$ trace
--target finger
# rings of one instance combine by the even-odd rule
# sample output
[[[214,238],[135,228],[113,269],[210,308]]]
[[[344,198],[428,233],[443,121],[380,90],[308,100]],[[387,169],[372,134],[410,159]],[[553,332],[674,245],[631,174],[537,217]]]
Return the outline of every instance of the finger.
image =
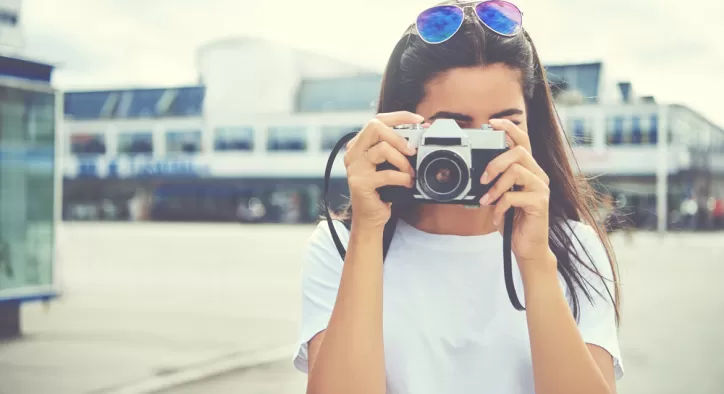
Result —
[[[530,152],[532,152],[530,141],[528,133],[519,128],[516,124],[511,121],[507,119],[491,119],[490,124],[493,128],[505,131],[506,133],[514,143],[514,146],[521,146]]]
[[[344,163],[345,167],[349,167],[353,161],[354,162],[358,155],[359,150],[355,150],[354,148],[357,143],[359,139],[359,134],[351,139],[346,145],[346,149],[344,153]]]
[[[366,154],[369,161],[376,165],[381,163],[388,162],[398,169],[400,171],[408,173],[414,177],[414,170],[411,165],[409,160],[401,153],[387,142],[386,141],[382,141],[368,150]]]
[[[397,186],[412,187],[414,181],[412,176],[409,173],[392,170],[382,170],[384,171],[379,171],[370,177],[371,186],[375,189],[384,186]]]
[[[346,150],[350,150],[352,148],[359,138],[359,133],[358,135],[354,137],[348,141],[345,147]]]
[[[414,154],[414,149],[408,147],[408,141],[403,137],[398,134],[391,128],[378,119],[374,118],[368,123],[358,136],[359,138],[351,148],[356,154],[360,154],[381,141],[385,141],[399,151],[409,155]]]
[[[550,182],[549,178],[530,153],[521,146],[517,146],[498,156],[489,163],[481,178],[480,182],[486,184],[495,179],[498,175],[502,173],[515,163],[518,163],[530,171],[543,181],[547,186]]]
[[[547,213],[549,197],[547,193],[535,192],[505,192],[496,205],[493,214],[493,221],[496,226],[503,222],[503,219],[505,212],[512,208],[521,208],[528,214],[534,214],[543,215]]]
[[[424,120],[423,116],[407,111],[396,111],[398,112],[384,113],[380,113],[376,115],[376,119],[380,120],[381,122],[390,127],[405,124],[416,124],[420,123]]]
[[[547,186],[534,174],[519,164],[515,163],[506,170],[485,195],[481,198],[480,203],[483,205],[488,205],[495,201],[505,193],[511,190],[515,185],[522,186],[522,191],[526,191],[530,192],[537,191],[543,191],[547,192]]]

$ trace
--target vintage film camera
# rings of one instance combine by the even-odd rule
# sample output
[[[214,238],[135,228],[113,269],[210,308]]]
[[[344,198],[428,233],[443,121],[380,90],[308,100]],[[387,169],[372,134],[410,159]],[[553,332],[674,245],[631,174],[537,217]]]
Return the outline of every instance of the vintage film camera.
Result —
[[[382,201],[395,203],[404,202],[446,204],[455,204],[473,207],[479,206],[479,199],[493,186],[495,179],[486,185],[481,184],[480,180],[486,167],[493,159],[507,150],[506,135],[504,131],[493,130],[489,125],[483,125],[478,129],[461,129],[453,119],[437,119],[427,130],[421,125],[407,125],[395,127],[395,132],[408,140],[409,145],[417,149],[417,155],[407,157],[416,173],[416,181],[413,189],[400,186],[385,186],[378,189]],[[386,162],[377,166],[377,170],[398,169]]]

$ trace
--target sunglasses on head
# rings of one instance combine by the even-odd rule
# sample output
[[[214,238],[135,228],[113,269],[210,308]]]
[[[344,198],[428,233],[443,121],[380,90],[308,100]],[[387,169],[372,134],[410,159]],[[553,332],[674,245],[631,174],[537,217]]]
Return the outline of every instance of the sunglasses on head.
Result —
[[[463,23],[466,9],[471,8],[479,20],[490,30],[500,35],[510,37],[514,36],[522,30],[522,13],[519,8],[510,2],[499,0],[488,0],[484,1],[464,2],[458,4],[440,5],[429,8],[420,13],[415,24],[418,34],[422,40],[430,44],[437,44],[447,41],[459,30]]]

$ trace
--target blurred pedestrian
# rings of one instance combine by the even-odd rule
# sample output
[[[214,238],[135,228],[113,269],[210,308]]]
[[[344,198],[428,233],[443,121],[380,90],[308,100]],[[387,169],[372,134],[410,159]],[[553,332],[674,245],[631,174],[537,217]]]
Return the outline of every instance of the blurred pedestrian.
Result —
[[[716,199],[714,202],[712,211],[713,225],[714,229],[720,229],[724,228],[724,199]]]
[[[693,196],[689,196],[683,200],[680,209],[680,211],[684,219],[685,224],[685,228],[691,230],[696,230],[697,226],[697,216],[699,208],[696,198]]]

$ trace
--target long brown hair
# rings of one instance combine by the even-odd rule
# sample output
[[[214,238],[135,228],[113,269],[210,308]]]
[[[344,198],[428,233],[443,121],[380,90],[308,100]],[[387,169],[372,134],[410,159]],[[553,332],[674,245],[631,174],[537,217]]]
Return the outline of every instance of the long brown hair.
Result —
[[[442,44],[430,45],[421,40],[410,26],[393,50],[384,73],[377,111],[383,113],[405,110],[415,112],[425,93],[425,84],[439,73],[455,68],[470,67],[501,63],[512,69],[520,71],[527,110],[529,133],[534,158],[550,178],[550,192],[549,215],[550,219],[549,244],[558,261],[558,269],[568,288],[574,316],[578,319],[580,308],[576,287],[582,290],[589,302],[593,302],[590,290],[592,286],[581,270],[588,270],[603,281],[612,280],[604,278],[592,263],[590,255],[571,227],[569,221],[578,221],[589,225],[594,228],[605,247],[613,274],[614,294],[605,286],[608,297],[615,306],[617,322],[619,318],[619,291],[617,267],[610,243],[603,227],[594,214],[600,201],[593,189],[582,175],[575,173],[572,165],[575,161],[570,154],[570,143],[563,132],[543,66],[530,36],[525,31],[514,37],[503,37],[489,31],[474,18],[466,17],[465,22],[455,36]],[[398,219],[408,207],[392,205],[392,221]],[[344,212],[336,217],[350,224],[352,216],[351,206],[347,206]],[[574,238],[583,248],[585,256],[581,256],[574,246]],[[386,239],[390,240],[394,225],[386,227]]]

